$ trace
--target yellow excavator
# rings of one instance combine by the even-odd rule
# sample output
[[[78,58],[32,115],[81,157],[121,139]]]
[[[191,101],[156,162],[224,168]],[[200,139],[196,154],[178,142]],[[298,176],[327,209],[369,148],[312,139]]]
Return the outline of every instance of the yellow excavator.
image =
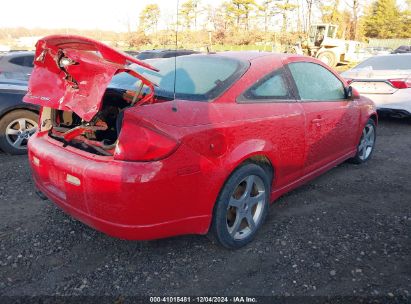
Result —
[[[295,49],[296,53],[308,55],[317,58],[328,65],[334,67],[338,64],[348,64],[349,62],[356,61],[356,50],[360,47],[361,43],[357,41],[350,41],[336,38],[337,34],[338,26],[332,24],[322,23],[320,24],[313,24],[310,28],[307,39],[304,40],[296,44]]]

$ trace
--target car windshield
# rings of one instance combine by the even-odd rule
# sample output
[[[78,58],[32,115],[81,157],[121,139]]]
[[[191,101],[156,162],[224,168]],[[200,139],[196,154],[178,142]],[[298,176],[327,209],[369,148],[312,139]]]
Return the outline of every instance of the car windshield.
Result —
[[[392,56],[378,56],[372,57],[364,61],[352,69],[356,70],[361,69],[384,70],[411,70],[411,56],[405,55],[394,55]]]
[[[147,62],[157,68],[160,72],[155,72],[134,64],[129,67],[148,79],[156,85],[155,91],[155,95],[159,97],[171,99],[174,97],[174,88],[176,98],[197,101],[208,101],[217,97],[231,86],[245,72],[249,65],[244,61],[234,59],[221,56],[211,55],[205,55],[191,56],[192,55],[161,59],[153,59]],[[120,73],[114,77],[109,87],[113,88],[129,90],[135,90],[140,85],[140,81],[127,73]]]
[[[148,59],[155,58],[159,55],[159,52],[142,52],[135,57],[140,60],[144,60]]]

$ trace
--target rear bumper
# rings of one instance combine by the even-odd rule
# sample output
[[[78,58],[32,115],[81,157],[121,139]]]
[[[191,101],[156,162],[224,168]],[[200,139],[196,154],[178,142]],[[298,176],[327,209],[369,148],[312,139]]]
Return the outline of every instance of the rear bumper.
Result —
[[[405,110],[397,109],[383,108],[379,108],[378,111],[379,115],[384,116],[388,116],[401,118],[406,117],[411,117],[411,112],[409,112]]]
[[[94,155],[68,147],[63,148],[61,143],[50,139],[47,135],[39,133],[33,136],[29,143],[29,159],[36,187],[51,200],[73,217],[90,226],[109,235],[125,239],[147,240],[185,234],[203,234],[207,232],[211,217],[212,205],[214,201],[210,201],[211,196],[203,193],[195,187],[189,187],[194,183],[198,184],[202,177],[200,171],[187,175],[182,175],[173,170],[172,164],[177,160],[169,159],[161,161],[141,163],[116,161],[108,157]]]
[[[360,94],[367,97],[373,101],[376,105],[378,110],[388,110],[390,109],[400,111],[405,111],[411,114],[411,89],[404,89],[398,90],[392,94]]]

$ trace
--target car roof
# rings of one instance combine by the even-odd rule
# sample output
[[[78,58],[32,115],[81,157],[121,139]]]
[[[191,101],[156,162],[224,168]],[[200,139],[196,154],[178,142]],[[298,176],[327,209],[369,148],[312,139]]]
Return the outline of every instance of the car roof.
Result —
[[[281,53],[266,52],[252,51],[227,51],[225,52],[209,53],[209,55],[215,55],[233,58],[236,59],[250,61],[263,57],[265,57],[269,56],[275,59],[282,60],[280,59],[286,58],[292,56],[298,56],[300,55]]]
[[[363,61],[364,62],[371,59],[376,60],[374,59],[382,60],[386,59],[395,58],[406,57],[407,59],[405,60],[409,60],[408,57],[411,57],[411,53],[390,53],[392,54],[377,55],[370,57],[359,63],[360,65]]]
[[[146,50],[139,52],[142,53],[154,53],[171,52],[194,52],[196,51],[185,49],[176,49],[178,50],[172,49],[155,49],[151,50]]]
[[[10,58],[13,57],[17,57],[29,55],[34,55],[34,51],[12,51],[14,52],[10,52],[2,56],[2,57],[6,57]]]

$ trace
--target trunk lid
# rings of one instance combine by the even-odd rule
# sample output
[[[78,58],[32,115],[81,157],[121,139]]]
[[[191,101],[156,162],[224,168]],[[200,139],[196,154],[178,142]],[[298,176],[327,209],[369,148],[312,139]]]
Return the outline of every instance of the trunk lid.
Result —
[[[409,70],[375,70],[369,69],[363,68],[365,69],[353,69],[343,73],[344,78],[358,79],[365,80],[385,80],[390,79],[407,78],[411,76],[411,71]]]
[[[343,77],[347,79],[351,79],[351,86],[355,88],[361,94],[391,94],[395,93],[398,89],[392,86],[389,80],[396,79],[408,79],[411,75],[411,70],[375,70],[364,68],[362,69],[354,69],[343,73]]]
[[[42,38],[37,42],[34,63],[34,68],[29,81],[28,91],[24,98],[24,102],[35,104],[56,109],[72,111],[84,120],[89,121],[96,115],[101,106],[103,96],[113,76],[120,72],[127,72],[140,79],[153,90],[152,83],[134,71],[127,68],[127,62],[134,63],[154,71],[158,70],[148,64],[97,41],[84,37],[72,35],[53,35]],[[145,101],[153,96],[146,96]]]

